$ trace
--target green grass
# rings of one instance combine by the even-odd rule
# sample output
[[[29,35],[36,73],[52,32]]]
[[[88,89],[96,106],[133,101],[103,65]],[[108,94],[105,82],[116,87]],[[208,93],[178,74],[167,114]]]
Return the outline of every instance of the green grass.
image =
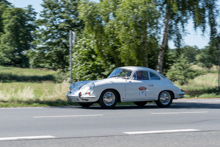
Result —
[[[39,76],[52,75],[56,75],[57,72],[52,70],[44,69],[36,69],[26,68],[10,67],[0,66],[0,73],[5,73],[9,74],[7,73],[15,74],[19,76]]]
[[[67,102],[65,95],[69,88],[69,83],[61,78],[57,80],[57,72],[55,71],[43,69],[32,69],[24,68],[10,67],[6,67],[0,66],[0,107],[19,107],[26,106],[54,106],[61,105],[59,106],[73,105],[77,104]],[[64,82],[58,82],[62,80]]]
[[[56,81],[56,74],[57,72],[55,71],[43,69],[34,69],[24,68],[10,67],[6,67],[0,66],[0,81],[5,82],[33,82],[50,81]]]
[[[199,76],[192,80],[190,80],[188,84],[182,86],[177,83],[179,82],[175,82],[175,86],[176,85],[180,88],[184,90],[186,94],[186,98],[220,98],[220,90],[219,92],[217,85],[218,87],[218,71],[216,67],[214,67],[211,69],[204,69],[200,67],[196,66],[194,66],[194,68],[201,71],[202,72],[204,72],[204,74]]]
[[[36,82],[38,83],[30,82],[22,82],[4,83],[0,83],[0,99],[5,100],[15,99],[22,100],[33,100],[37,99],[42,100],[52,100],[52,101],[60,99],[61,100],[66,100],[65,94],[69,89],[69,83],[65,81],[61,83],[57,83],[46,81],[44,82]]]

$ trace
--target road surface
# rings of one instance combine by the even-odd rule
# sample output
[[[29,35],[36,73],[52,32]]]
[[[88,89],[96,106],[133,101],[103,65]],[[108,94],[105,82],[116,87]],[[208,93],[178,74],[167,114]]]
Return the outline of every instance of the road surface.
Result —
[[[159,108],[154,104],[148,104],[144,107],[138,107],[134,105],[128,106],[118,106],[114,109],[102,109],[98,106],[93,106],[87,109],[75,106],[71,107],[48,107],[26,108],[0,108],[0,147],[5,147],[22,146],[26,147],[53,146],[101,147],[105,146],[106,147],[143,147],[149,146],[160,147],[175,147],[196,146],[205,147],[209,146],[216,147],[220,147],[220,99],[182,99],[178,100],[174,100],[172,105],[168,108]]]

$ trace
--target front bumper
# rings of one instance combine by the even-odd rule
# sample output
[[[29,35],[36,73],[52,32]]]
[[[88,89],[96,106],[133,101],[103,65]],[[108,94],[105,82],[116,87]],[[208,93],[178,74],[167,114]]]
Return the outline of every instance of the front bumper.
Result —
[[[79,103],[83,102],[81,103],[86,102],[96,102],[97,100],[98,99],[94,96],[86,95],[81,95],[83,96],[77,95],[75,94],[70,91],[68,91],[66,95],[68,101],[77,102],[81,102]]]
[[[185,95],[184,97],[185,93],[183,92],[179,92],[176,97],[177,98],[185,98]]]

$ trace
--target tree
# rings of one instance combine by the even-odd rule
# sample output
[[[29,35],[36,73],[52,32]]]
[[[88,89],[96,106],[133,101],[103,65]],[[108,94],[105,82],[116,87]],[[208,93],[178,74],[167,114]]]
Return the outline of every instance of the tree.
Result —
[[[210,69],[213,65],[213,59],[212,55],[209,54],[209,46],[206,46],[205,48],[200,51],[200,52],[196,57],[197,63],[198,61],[198,66],[204,67]]]
[[[182,55],[181,55],[179,59],[175,62],[171,68],[167,73],[167,77],[172,81],[174,81],[172,82],[178,81],[180,85],[182,85],[187,84],[190,79],[194,79],[197,76],[201,74],[200,72],[196,71],[191,68],[192,64],[193,63],[189,63],[186,58]]]
[[[136,1],[126,0],[123,1],[119,0],[103,0],[99,3],[91,2],[86,0],[82,1],[79,7],[79,17],[84,21],[85,25],[85,33],[93,36],[95,43],[95,50],[97,54],[103,61],[103,65],[108,68],[109,63],[116,65],[114,66],[131,65],[146,66],[151,67],[155,66],[155,56],[157,51],[159,34],[159,29],[158,25],[159,21],[159,13],[156,7],[156,4],[151,0],[134,0]]]
[[[2,14],[4,13],[5,9],[11,6],[11,3],[6,0],[0,0],[0,37],[3,32],[4,28]]]
[[[94,49],[95,45],[95,44],[94,40],[89,37],[91,36],[88,36],[78,40],[77,44],[74,48],[73,59],[73,80],[77,81],[88,80],[96,80],[107,76],[106,73],[109,74],[110,71],[107,70],[107,72],[103,69],[102,62],[100,58],[97,55]],[[112,69],[115,67],[113,66],[114,67],[110,67],[107,69]]]
[[[156,50],[158,46],[159,42],[159,35],[160,28],[158,27],[159,21],[159,12],[156,7],[156,5],[153,1],[149,0],[137,0],[133,1],[125,0],[120,2],[116,11],[117,19],[112,21],[116,22],[116,32],[120,40],[121,45],[118,49],[120,52],[120,57],[122,62],[126,65],[136,65],[148,67],[154,67],[155,64],[152,61],[152,56],[154,57],[157,52]]]
[[[219,65],[220,61],[220,34],[216,35],[214,38],[213,36],[209,44],[210,46],[209,50],[209,54],[212,55],[213,63],[215,65]]]
[[[198,53],[199,55],[199,50],[197,46],[185,46],[183,47],[175,50],[176,58],[180,57],[182,55],[186,58],[189,63],[191,63],[196,64],[197,60],[196,62],[196,57]]]
[[[79,0],[44,0],[42,5],[43,9],[40,15],[42,18],[36,21],[37,29],[34,33],[36,38],[33,42],[36,48],[28,52],[28,56],[30,59],[30,64],[34,67],[44,67],[56,70],[57,69],[62,69],[62,71],[65,71],[69,64],[68,56],[69,54],[68,38],[69,34],[69,29],[75,32],[78,38],[80,35],[80,33],[84,26],[81,20],[78,19],[78,11],[77,11]]]
[[[209,46],[207,46],[203,49],[201,51],[196,57],[197,61],[198,61],[198,65],[202,67],[210,68],[214,65],[219,65],[220,55],[219,57],[220,53],[220,44],[219,39],[220,41],[220,36],[218,35],[215,37],[213,37],[209,44]]]
[[[115,32],[115,25],[116,24],[112,23],[115,18],[115,11],[117,7],[117,0],[107,1],[109,0],[100,1],[100,3],[91,2],[87,0],[85,0],[80,3],[79,8],[79,18],[85,23],[85,27],[84,34],[86,34],[86,36],[91,35],[93,40],[95,44],[94,49],[97,55],[100,59],[102,59],[101,63],[104,69],[105,67],[107,70],[110,65],[121,66],[122,64],[119,57],[120,53],[117,48],[120,46],[120,41],[116,33]]]
[[[159,53],[158,57],[158,61],[157,70],[158,72],[162,73],[163,68],[163,64],[165,47],[169,39],[173,39],[177,47],[180,48],[182,36],[185,31],[185,29],[184,25],[188,23],[188,20],[192,18],[194,23],[194,27],[196,31],[197,28],[201,28],[202,32],[204,33],[206,29],[207,24],[210,26],[210,37],[212,38],[217,32],[217,23],[215,18],[218,16],[218,11],[216,2],[218,1],[216,0],[163,0],[157,0],[157,3],[161,11],[161,15],[164,21],[164,30],[162,42]],[[208,18],[208,22],[207,23],[207,18]]]
[[[9,7],[10,8],[6,8],[2,16],[3,19],[4,31],[0,39],[0,64],[5,65],[10,65],[24,67],[28,67],[29,64],[28,59],[25,55],[26,51],[32,48],[31,41],[33,41],[33,37],[32,33],[35,29],[35,25],[33,23],[36,17],[36,12],[34,12],[34,9],[30,6],[29,5],[26,9]]]

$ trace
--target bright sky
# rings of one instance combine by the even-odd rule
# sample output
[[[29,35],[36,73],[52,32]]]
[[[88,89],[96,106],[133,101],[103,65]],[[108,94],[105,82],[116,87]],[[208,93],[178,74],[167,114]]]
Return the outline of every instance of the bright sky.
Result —
[[[201,36],[201,30],[200,32],[199,28],[197,32],[194,31],[192,22],[190,22],[186,27],[186,29],[188,33],[189,34],[184,37],[184,44],[182,45],[188,45],[193,46],[195,45],[199,47],[200,49],[207,45],[208,45],[209,39],[209,32],[206,32],[204,36]],[[23,8],[28,6],[26,5],[32,5],[36,12],[38,12],[38,14],[39,16],[39,12],[42,11],[42,7],[41,5],[43,2],[43,0],[8,0],[12,3],[14,3],[15,7],[19,7]],[[175,48],[173,42],[170,41],[169,44],[170,48]],[[218,0],[218,4],[220,8],[220,0]],[[220,17],[218,20],[220,24]]]

